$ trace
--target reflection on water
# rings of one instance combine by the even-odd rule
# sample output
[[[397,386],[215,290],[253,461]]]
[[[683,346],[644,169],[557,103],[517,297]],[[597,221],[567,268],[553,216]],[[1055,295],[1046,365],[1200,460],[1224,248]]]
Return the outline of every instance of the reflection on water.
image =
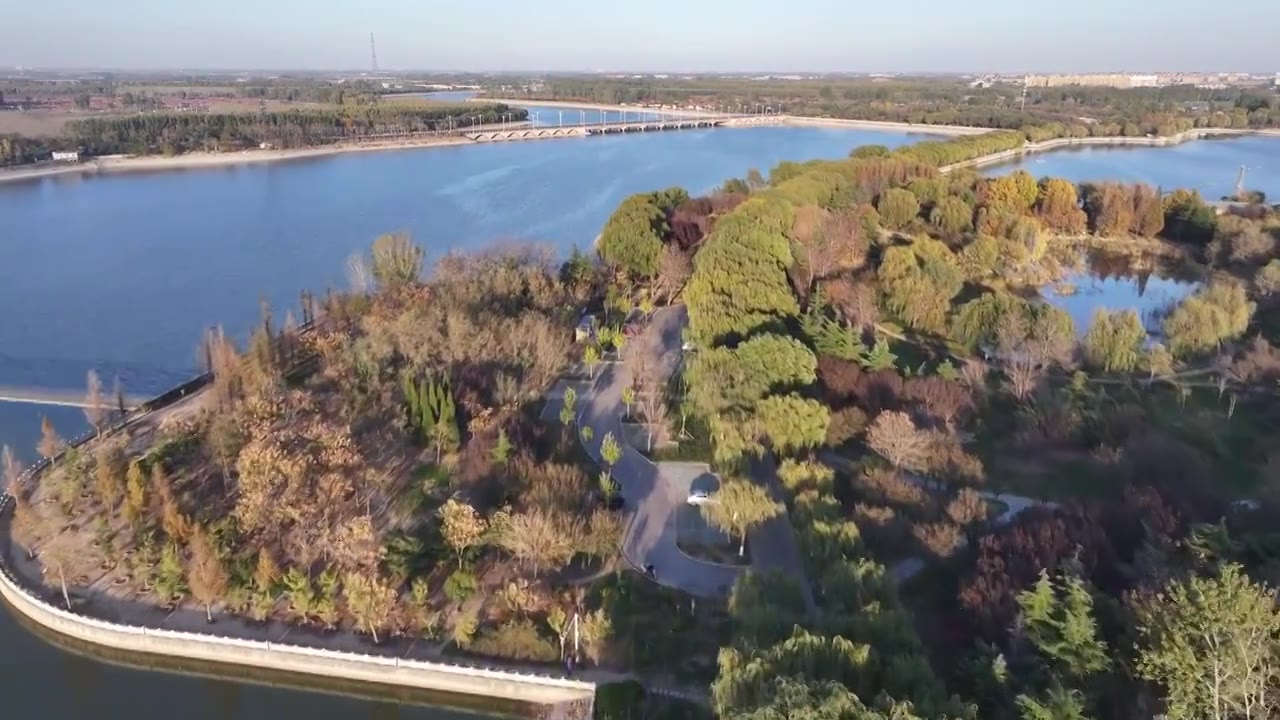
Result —
[[[1165,258],[1151,257],[1134,258],[1130,256],[1093,251],[1084,256],[1081,268],[1067,272],[1061,281],[1042,289],[1041,293],[1047,302],[1068,312],[1073,320],[1078,334],[1082,335],[1088,330],[1097,309],[1112,311],[1133,310],[1137,312],[1148,332],[1158,335],[1164,315],[1182,299],[1196,290],[1201,284],[1199,273],[1192,266]]]

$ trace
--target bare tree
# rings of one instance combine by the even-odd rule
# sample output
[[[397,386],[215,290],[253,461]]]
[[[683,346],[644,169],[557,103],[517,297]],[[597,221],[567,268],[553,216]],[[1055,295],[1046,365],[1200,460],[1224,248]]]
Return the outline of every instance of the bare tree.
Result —
[[[52,466],[53,460],[62,449],[64,444],[50,420],[46,416],[41,419],[41,438],[37,446],[37,450],[41,455],[49,460]]]
[[[373,278],[363,255],[359,253],[354,253],[347,259],[347,275],[350,291],[356,295],[367,295],[373,285]]]
[[[535,575],[541,570],[554,570],[564,567],[577,551],[583,537],[582,522],[564,514],[546,509],[536,508],[510,516],[508,531],[501,533],[500,542],[517,560],[526,563],[534,569]]]
[[[928,468],[933,442],[928,434],[918,429],[907,414],[899,411],[886,411],[877,416],[867,432],[867,443],[869,447],[897,467],[917,472],[925,472]]]
[[[96,371],[90,369],[87,373],[86,392],[84,408],[84,413],[89,423],[94,427],[95,433],[100,433],[102,424],[109,414],[108,404],[105,398],[101,381]]]
[[[66,571],[71,562],[76,558],[80,549],[74,535],[70,533],[63,532],[53,534],[43,546],[40,553],[41,560],[47,570],[51,569],[57,572],[62,595],[67,609],[71,610],[71,604],[66,577]]]

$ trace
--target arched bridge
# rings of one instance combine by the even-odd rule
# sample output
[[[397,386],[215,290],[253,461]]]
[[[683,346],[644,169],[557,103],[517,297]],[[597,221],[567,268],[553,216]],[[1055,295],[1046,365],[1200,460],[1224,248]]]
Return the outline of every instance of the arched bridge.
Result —
[[[546,127],[525,127],[506,130],[500,129],[463,133],[466,138],[479,142],[533,140],[566,137],[584,137],[602,135],[707,128],[724,126],[733,120],[733,116],[716,116],[712,117],[688,117],[604,123],[565,125]]]

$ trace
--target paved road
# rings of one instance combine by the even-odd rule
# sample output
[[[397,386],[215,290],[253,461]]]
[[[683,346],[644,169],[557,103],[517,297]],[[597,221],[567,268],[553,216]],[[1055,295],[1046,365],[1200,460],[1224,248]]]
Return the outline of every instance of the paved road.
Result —
[[[653,564],[658,583],[704,597],[726,596],[743,569],[699,561],[684,554],[677,548],[676,509],[687,501],[687,489],[678,487],[650,460],[623,440],[621,421],[623,411],[622,392],[632,381],[624,364],[614,363],[606,366],[597,380],[594,389],[584,401],[578,420],[580,427],[591,427],[595,436],[586,449],[598,462],[600,444],[606,433],[613,433],[623,447],[623,456],[613,469],[614,478],[619,483],[626,506],[632,514],[623,542],[623,557],[638,570]],[[673,367],[681,346],[681,332],[687,319],[681,307],[658,310],[651,321],[651,330],[660,334],[667,360]]]

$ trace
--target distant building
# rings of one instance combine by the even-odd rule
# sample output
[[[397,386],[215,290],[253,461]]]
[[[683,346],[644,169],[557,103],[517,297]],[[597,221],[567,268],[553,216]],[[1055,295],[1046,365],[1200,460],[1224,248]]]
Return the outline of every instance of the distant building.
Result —
[[[56,151],[52,153],[52,160],[56,162],[80,162],[80,155],[79,151],[58,152]]]

